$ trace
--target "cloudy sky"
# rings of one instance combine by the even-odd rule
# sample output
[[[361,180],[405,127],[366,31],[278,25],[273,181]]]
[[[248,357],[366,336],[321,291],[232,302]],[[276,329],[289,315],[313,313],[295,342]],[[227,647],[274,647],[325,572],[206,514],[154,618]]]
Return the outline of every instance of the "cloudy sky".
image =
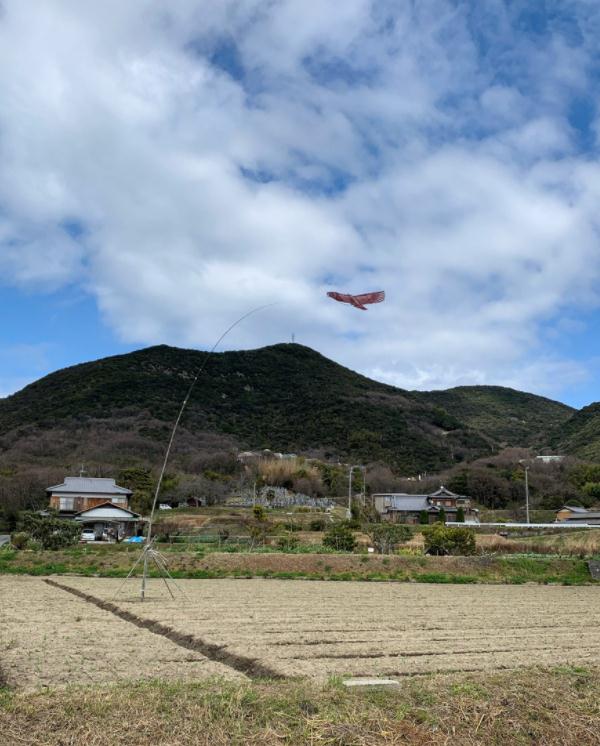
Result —
[[[0,395],[6,395],[47,372],[71,364],[158,343],[205,348],[243,311],[266,302],[279,304],[239,324],[222,348],[240,349],[295,339],[354,369],[401,387],[427,389],[479,383],[508,385],[552,396],[578,406],[600,399],[598,332],[600,317],[600,117],[600,6],[596,0],[353,0],[176,0],[45,0],[34,7],[22,0],[0,0]],[[327,299],[327,290],[361,292],[384,288],[388,300],[365,313]]]

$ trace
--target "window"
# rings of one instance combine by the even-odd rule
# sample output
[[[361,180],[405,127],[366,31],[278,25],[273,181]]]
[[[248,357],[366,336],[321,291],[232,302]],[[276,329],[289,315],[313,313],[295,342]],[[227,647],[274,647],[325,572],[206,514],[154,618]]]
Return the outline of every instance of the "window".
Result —
[[[111,500],[112,504],[126,504],[127,499],[124,497],[119,496],[117,497],[113,496]]]
[[[59,497],[59,511],[70,511],[74,510],[74,504],[75,500],[74,497]]]

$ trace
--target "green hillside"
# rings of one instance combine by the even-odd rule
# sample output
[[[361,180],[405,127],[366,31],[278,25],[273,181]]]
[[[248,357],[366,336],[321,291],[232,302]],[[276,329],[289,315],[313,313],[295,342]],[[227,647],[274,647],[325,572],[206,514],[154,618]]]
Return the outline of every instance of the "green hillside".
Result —
[[[600,461],[600,403],[594,403],[576,412],[567,420],[558,426],[549,440],[552,447],[566,453],[591,461]]]
[[[552,430],[566,421],[576,411],[566,405],[546,398],[504,387],[494,386],[462,386],[443,391],[426,392],[418,395],[430,403],[435,403],[467,425],[485,434],[496,442],[512,446],[542,445]]]
[[[548,427],[571,415],[569,408],[543,398],[496,387],[467,387],[446,392],[408,392],[370,380],[339,365],[308,348],[294,344],[280,344],[256,350],[212,354],[189,402],[174,456],[179,465],[203,452],[248,448],[265,448],[361,462],[386,461],[408,475],[423,470],[431,471],[495,451],[502,440],[528,444]],[[0,403],[0,465],[7,466],[23,463],[66,465],[82,460],[95,464],[154,463],[164,446],[182,398],[205,354],[198,351],[159,346],[68,368],[46,376]]]

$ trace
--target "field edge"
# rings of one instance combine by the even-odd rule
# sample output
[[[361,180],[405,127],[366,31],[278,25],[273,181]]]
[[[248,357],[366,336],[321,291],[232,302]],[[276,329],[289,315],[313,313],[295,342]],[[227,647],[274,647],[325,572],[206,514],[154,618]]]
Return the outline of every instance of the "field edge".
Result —
[[[279,744],[283,743],[366,744],[400,743],[423,744],[492,744],[530,744],[547,743],[571,745],[600,743],[600,669],[566,666],[552,668],[532,668],[491,673],[446,674],[412,677],[393,689],[347,690],[338,678],[318,687],[306,680],[235,682],[214,678],[193,682],[166,682],[158,680],[89,686],[77,686],[26,693],[3,691],[0,695],[0,728],[9,743],[51,746],[67,743],[122,744],[141,746],[150,742],[180,744]]]
[[[599,582],[592,579],[586,559],[572,557],[519,555],[460,557],[438,557],[383,555],[254,553],[203,553],[176,549],[165,551],[164,555],[174,578],[185,579],[261,578],[348,581],[384,581],[467,584],[472,583],[511,584],[536,583],[540,584],[593,585]],[[41,576],[74,575],[89,577],[123,578],[128,575],[134,560],[133,553],[78,549],[62,551],[5,551],[0,553],[0,574]]]

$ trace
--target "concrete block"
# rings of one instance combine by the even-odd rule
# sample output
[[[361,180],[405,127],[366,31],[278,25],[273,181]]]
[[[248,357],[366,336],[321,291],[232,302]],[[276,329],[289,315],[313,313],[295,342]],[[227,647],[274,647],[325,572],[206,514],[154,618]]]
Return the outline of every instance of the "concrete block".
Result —
[[[350,678],[343,681],[344,686],[349,687],[356,687],[393,686],[399,686],[399,682],[393,679],[379,678]]]

